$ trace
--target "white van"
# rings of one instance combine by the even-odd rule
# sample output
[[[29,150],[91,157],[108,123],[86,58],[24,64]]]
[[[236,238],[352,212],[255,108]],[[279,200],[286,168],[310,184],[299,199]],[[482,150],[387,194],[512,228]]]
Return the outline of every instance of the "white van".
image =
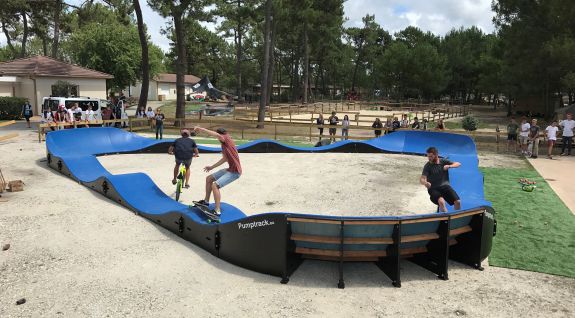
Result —
[[[94,99],[87,97],[44,97],[42,103],[42,113],[48,110],[54,112],[58,110],[58,105],[64,105],[68,109],[72,108],[74,104],[78,104],[82,111],[82,118],[85,118],[85,111],[90,108],[94,111],[94,116],[96,120],[102,120],[101,111],[102,102],[98,99]]]

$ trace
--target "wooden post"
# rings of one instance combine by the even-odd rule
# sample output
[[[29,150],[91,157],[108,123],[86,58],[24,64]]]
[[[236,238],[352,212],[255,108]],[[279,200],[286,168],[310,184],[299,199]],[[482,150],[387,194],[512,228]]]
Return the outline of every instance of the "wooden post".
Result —
[[[275,130],[274,135],[274,140],[277,140],[277,124],[274,124],[274,132]]]
[[[312,140],[312,134],[313,120],[311,125],[310,123],[309,130],[309,137],[311,143]]]

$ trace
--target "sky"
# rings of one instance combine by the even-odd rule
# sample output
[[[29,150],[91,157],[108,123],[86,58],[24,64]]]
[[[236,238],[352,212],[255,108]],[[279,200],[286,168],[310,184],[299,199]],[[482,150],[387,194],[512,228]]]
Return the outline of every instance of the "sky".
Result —
[[[488,34],[494,31],[492,20],[494,14],[491,10],[491,0],[347,0],[344,4],[344,13],[347,20],[345,27],[362,26],[362,18],[367,14],[375,15],[376,21],[386,30],[392,34],[409,26],[415,26],[425,31],[430,31],[435,34],[442,36],[454,28],[476,26]],[[167,21],[154,11],[147,4],[142,7],[144,19],[147,25],[151,41],[167,52],[170,47],[170,41],[163,36],[160,31],[165,25]],[[80,5],[85,0],[65,0],[69,4]],[[6,42],[4,35],[0,33],[0,46],[4,46]],[[214,25],[208,25],[208,28],[214,30]]]

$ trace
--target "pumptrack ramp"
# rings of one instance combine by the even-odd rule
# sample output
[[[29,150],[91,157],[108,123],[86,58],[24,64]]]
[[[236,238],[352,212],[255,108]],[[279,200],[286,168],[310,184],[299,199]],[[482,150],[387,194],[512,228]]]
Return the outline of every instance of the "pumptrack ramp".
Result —
[[[339,276],[338,287],[344,288],[343,262],[350,261],[375,262],[391,280],[394,286],[401,286],[399,266],[402,261],[409,260],[429,270],[442,279],[448,279],[448,258],[482,269],[481,262],[489,255],[496,224],[491,203],[484,199],[483,176],[479,170],[475,145],[469,137],[461,135],[421,131],[400,131],[367,141],[343,141],[325,146],[312,148],[288,146],[272,140],[257,140],[237,147],[240,153],[344,152],[349,153],[398,153],[424,156],[427,147],[436,146],[442,156],[463,163],[459,169],[449,170],[450,182],[462,199],[462,210],[411,216],[347,217],[278,212],[248,215],[232,205],[222,202],[221,224],[208,223],[203,213],[197,209],[177,202],[163,192],[145,173],[135,173],[114,175],[107,171],[96,158],[101,155],[137,153],[166,153],[173,140],[154,140],[114,128],[103,127],[63,130],[51,132],[46,137],[47,159],[49,166],[184,238],[205,249],[214,255],[237,265],[256,271],[281,277],[283,283],[287,283],[290,276],[304,259],[319,259],[339,262]],[[199,146],[200,153],[217,153],[222,150],[218,147]]]

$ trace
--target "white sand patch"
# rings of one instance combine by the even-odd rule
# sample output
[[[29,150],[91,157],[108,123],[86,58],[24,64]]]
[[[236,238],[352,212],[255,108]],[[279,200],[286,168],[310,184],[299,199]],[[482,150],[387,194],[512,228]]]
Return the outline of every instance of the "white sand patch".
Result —
[[[417,182],[426,159],[422,157],[404,155],[376,154],[317,153],[311,154],[239,154],[244,173],[241,178],[221,190],[223,201],[234,205],[249,215],[264,212],[289,212],[331,215],[362,216],[402,215],[428,213],[435,211],[436,207],[430,202],[426,189]],[[140,172],[147,173],[166,194],[173,196],[175,189],[171,182],[174,157],[166,154],[134,154],[136,155],[104,156],[98,159],[113,174]],[[191,166],[190,189],[184,191],[182,202],[186,203],[203,198],[206,173],[202,170],[205,166],[218,162],[221,154],[201,154],[199,158],[195,158]]]

